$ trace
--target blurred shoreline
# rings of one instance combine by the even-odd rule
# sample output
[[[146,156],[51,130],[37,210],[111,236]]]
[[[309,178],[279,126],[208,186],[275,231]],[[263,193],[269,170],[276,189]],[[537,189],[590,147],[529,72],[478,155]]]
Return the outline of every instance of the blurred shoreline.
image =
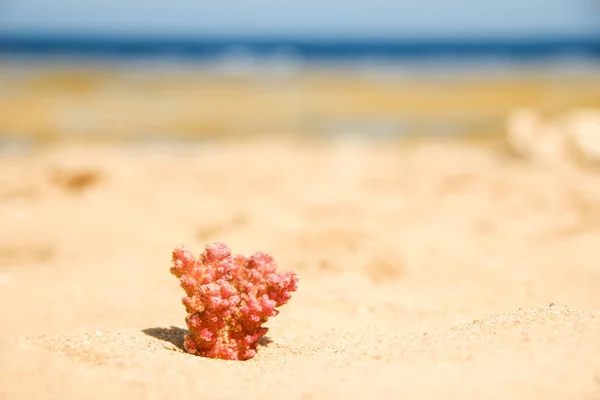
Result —
[[[516,60],[452,58],[431,60],[393,61],[371,60],[303,62],[285,57],[259,57],[235,52],[224,57],[201,61],[166,57],[149,60],[126,57],[103,58],[67,57],[0,57],[0,146],[46,144],[59,141],[128,142],[219,140],[234,140],[254,138],[337,139],[341,137],[356,137],[368,140],[392,140],[406,138],[468,138],[487,141],[503,138],[506,118],[516,108],[531,108],[548,117],[581,108],[600,108],[600,64],[590,59],[570,58],[530,62]]]

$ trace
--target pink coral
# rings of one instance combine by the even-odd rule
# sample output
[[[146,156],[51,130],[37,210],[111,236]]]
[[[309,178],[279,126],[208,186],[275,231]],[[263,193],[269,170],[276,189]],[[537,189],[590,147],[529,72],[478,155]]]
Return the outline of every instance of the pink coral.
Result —
[[[206,246],[204,251],[197,260],[185,246],[177,246],[173,251],[171,273],[177,277],[186,294],[182,301],[188,313],[186,322],[191,334],[185,336],[184,347],[189,353],[207,357],[234,360],[246,360],[254,357],[259,340],[267,333],[268,328],[262,326],[269,318],[278,314],[276,307],[286,304],[291,297],[291,293],[297,289],[298,276],[291,272],[276,272],[277,264],[271,256],[258,252],[247,258],[240,255],[232,256],[230,249],[224,243],[215,243]]]

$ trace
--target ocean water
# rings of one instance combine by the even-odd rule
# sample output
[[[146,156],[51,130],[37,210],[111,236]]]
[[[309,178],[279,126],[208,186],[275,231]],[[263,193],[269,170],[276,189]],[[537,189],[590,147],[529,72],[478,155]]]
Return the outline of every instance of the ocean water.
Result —
[[[26,68],[48,68],[54,65],[87,67],[102,66],[123,66],[138,72],[149,71],[170,74],[201,69],[205,72],[218,75],[267,76],[271,77],[292,75],[316,69],[326,69],[336,71],[352,71],[382,78],[395,78],[427,75],[433,77],[492,76],[510,73],[559,74],[597,74],[600,64],[600,37],[562,38],[541,37],[518,40],[496,40],[476,38],[457,40],[422,40],[412,39],[378,40],[356,39],[332,40],[269,38],[148,38],[112,37],[0,36],[0,63],[5,66],[14,62],[19,70]]]
[[[391,60],[401,60],[463,58],[501,58],[519,60],[547,60],[556,58],[577,57],[600,59],[600,37],[564,38],[560,37],[554,38],[549,37],[500,40],[473,38],[458,40],[439,39],[435,40],[403,39],[376,40],[370,39],[319,40],[299,39],[264,38],[231,39],[227,38],[168,38],[90,37],[0,36],[0,56],[28,55],[33,56],[66,56],[139,57],[175,57],[201,59],[213,59],[233,54],[260,57],[295,58],[305,60],[354,60],[368,58]]]

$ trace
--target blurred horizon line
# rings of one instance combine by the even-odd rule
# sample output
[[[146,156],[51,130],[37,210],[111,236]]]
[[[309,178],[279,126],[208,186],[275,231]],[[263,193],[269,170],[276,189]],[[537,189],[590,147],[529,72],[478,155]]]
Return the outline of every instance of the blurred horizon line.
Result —
[[[175,56],[197,59],[211,59],[233,54],[264,57],[296,58],[302,60],[352,59],[368,57],[382,57],[388,59],[425,59],[439,57],[471,58],[504,57],[527,60],[570,57],[574,56],[600,60],[600,38],[596,35],[567,36],[563,35],[549,36],[530,36],[519,38],[472,37],[456,38],[441,37],[437,38],[406,37],[402,38],[343,38],[327,37],[320,39],[310,37],[220,36],[157,36],[153,37],[128,35],[111,36],[105,35],[62,35],[22,34],[0,35],[0,56],[103,56],[119,58]]]

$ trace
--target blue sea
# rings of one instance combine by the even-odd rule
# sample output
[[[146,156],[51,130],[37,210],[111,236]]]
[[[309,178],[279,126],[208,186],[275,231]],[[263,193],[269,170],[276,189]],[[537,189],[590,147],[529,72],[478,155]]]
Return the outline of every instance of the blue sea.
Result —
[[[349,61],[367,59],[398,61],[449,59],[492,59],[512,60],[520,62],[541,61],[570,58],[600,61],[600,37],[566,38],[535,38],[500,40],[475,38],[459,40],[379,39],[348,39],[338,40],[325,38],[321,40],[274,38],[168,38],[94,37],[0,36],[0,57],[28,56],[41,57],[62,57],[145,58],[170,57],[200,60],[208,60],[232,55],[244,55],[249,57],[293,59],[304,61]]]

